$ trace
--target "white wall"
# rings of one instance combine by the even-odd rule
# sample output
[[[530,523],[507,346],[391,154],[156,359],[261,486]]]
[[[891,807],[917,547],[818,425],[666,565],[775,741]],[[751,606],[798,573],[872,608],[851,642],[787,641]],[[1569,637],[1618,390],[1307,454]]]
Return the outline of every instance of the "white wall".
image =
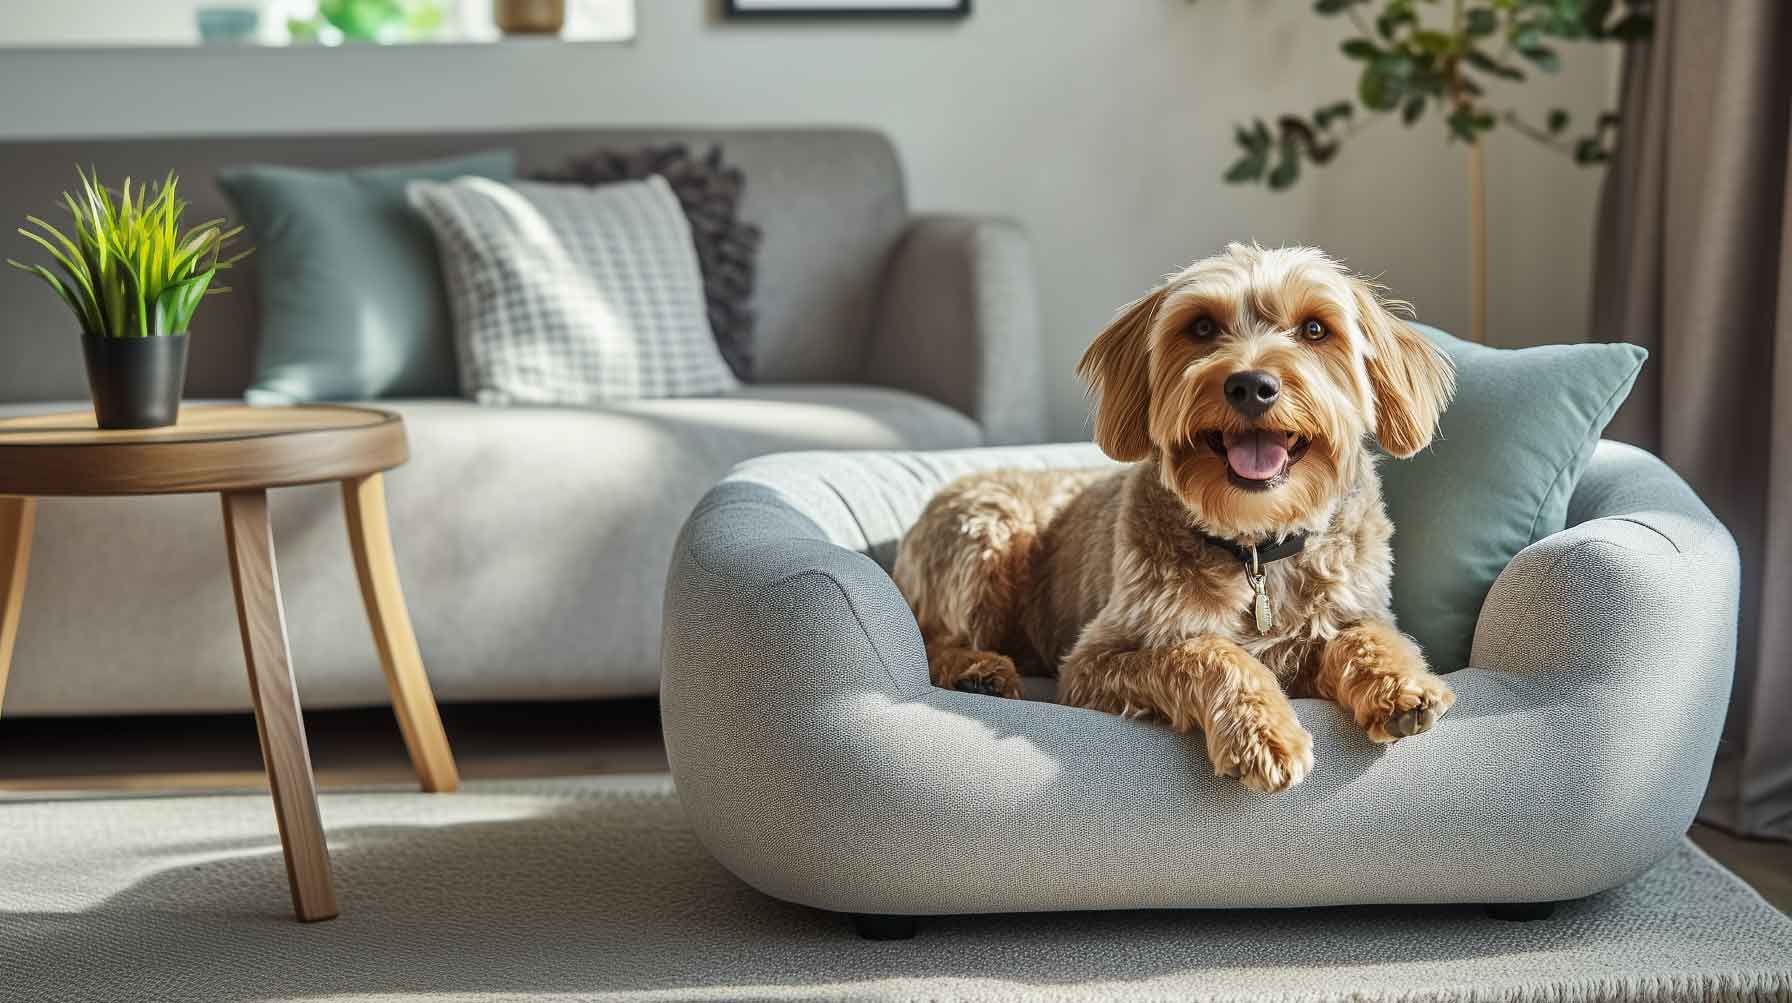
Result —
[[[1083,435],[1085,406],[1071,371],[1083,347],[1114,310],[1164,273],[1233,239],[1317,242],[1388,282],[1434,324],[1466,331],[1469,299],[1462,149],[1445,144],[1435,121],[1409,132],[1389,121],[1365,133],[1330,167],[1284,195],[1226,186],[1217,179],[1233,156],[1229,127],[1236,118],[1310,107],[1350,91],[1350,68],[1336,52],[1343,24],[1313,17],[1305,0],[980,0],[971,19],[956,23],[745,24],[722,22],[708,0],[639,0],[633,45],[502,46],[432,50],[0,52],[0,136],[598,124],[871,124],[889,131],[902,151],[916,208],[1015,215],[1032,230],[1041,285],[1054,436]],[[1583,338],[1596,176],[1509,133],[1495,137],[1490,152],[1494,340],[1510,344]],[[1530,106],[1567,105],[1583,120],[1608,97],[1615,53],[1574,50],[1569,69],[1527,97]]]

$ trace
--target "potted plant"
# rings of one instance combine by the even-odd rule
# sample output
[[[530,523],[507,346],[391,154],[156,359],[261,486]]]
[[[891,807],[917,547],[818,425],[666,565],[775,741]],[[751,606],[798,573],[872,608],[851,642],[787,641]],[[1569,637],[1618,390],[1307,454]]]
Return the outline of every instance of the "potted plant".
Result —
[[[1542,123],[1529,122],[1514,107],[1499,111],[1494,89],[1526,80],[1527,66],[1546,73],[1556,72],[1562,60],[1550,41],[1629,42],[1648,38],[1652,34],[1656,0],[1452,0],[1447,6],[1436,0],[1314,0],[1313,10],[1320,15],[1348,17],[1356,34],[1340,43],[1343,56],[1362,64],[1355,97],[1367,114],[1358,118],[1349,99],[1321,105],[1310,118],[1297,114],[1279,116],[1273,126],[1260,117],[1237,127],[1234,137],[1241,154],[1223,176],[1230,183],[1266,183],[1271,190],[1285,190],[1298,181],[1303,161],[1321,167],[1333,158],[1342,143],[1375,120],[1396,117],[1409,128],[1433,108],[1440,113],[1449,138],[1466,144],[1471,238],[1472,339],[1485,343],[1488,293],[1484,141],[1499,124],[1568,155],[1579,165],[1599,165],[1611,159],[1620,123],[1616,112],[1603,112],[1584,134],[1571,138],[1569,111],[1553,108]]]
[[[72,236],[32,215],[18,232],[47,251],[60,270],[8,260],[7,264],[40,277],[68,304],[81,328],[90,390],[99,427],[111,429],[162,427],[176,422],[185,377],[189,324],[205,294],[227,291],[211,284],[217,275],[248,252],[224,259],[221,251],[243,228],[224,229],[224,220],[209,220],[183,231],[180,221],[187,204],[177,197],[177,179],[172,173],[155,190],[146,182],[134,190],[128,178],[116,198],[94,175],[79,171],[80,189],[62,197],[72,217]]]

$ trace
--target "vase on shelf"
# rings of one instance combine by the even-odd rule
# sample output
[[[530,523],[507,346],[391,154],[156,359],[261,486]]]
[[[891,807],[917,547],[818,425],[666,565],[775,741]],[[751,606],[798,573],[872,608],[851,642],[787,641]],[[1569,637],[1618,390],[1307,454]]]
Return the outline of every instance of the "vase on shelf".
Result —
[[[493,14],[496,26],[507,35],[551,36],[559,34],[564,27],[566,14],[566,0],[494,0]]]

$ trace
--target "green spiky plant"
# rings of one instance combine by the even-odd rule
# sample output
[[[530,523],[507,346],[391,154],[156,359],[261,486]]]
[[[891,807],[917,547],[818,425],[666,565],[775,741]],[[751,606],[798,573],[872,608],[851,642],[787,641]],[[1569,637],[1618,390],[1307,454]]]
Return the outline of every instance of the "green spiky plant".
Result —
[[[84,334],[115,338],[153,337],[185,334],[203,297],[228,290],[212,284],[218,273],[229,268],[249,251],[227,258],[222,253],[242,227],[225,228],[223,219],[210,220],[183,230],[180,221],[188,204],[177,197],[177,177],[172,173],[156,188],[145,182],[134,189],[128,177],[116,197],[94,174],[79,170],[80,188],[62,198],[71,215],[72,236],[37,216],[27,216],[27,223],[36,229],[19,228],[17,232],[46,250],[61,271],[8,259],[6,264],[42,278],[74,312]]]

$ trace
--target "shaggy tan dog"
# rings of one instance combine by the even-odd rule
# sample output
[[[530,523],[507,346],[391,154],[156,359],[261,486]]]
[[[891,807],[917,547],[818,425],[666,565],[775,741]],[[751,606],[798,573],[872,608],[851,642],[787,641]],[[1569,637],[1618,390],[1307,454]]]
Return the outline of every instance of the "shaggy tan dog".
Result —
[[[1019,674],[1057,674],[1060,702],[1162,721],[1180,732],[1202,728],[1214,769],[1261,791],[1281,790],[1299,782],[1312,768],[1311,738],[1296,718],[1288,695],[1335,700],[1376,743],[1422,733],[1450,708],[1455,695],[1394,624],[1390,609],[1391,533],[1367,436],[1398,458],[1425,448],[1453,388],[1454,372],[1445,356],[1402,321],[1372,287],[1314,248],[1266,249],[1234,243],[1218,256],[1197,262],[1125,309],[1088,349],[1078,368],[1096,400],[1095,440],[1110,457],[1133,464],[1116,471],[997,471],[961,478],[938,493],[903,540],[893,574],[918,619],[936,686],[1019,697]]]

